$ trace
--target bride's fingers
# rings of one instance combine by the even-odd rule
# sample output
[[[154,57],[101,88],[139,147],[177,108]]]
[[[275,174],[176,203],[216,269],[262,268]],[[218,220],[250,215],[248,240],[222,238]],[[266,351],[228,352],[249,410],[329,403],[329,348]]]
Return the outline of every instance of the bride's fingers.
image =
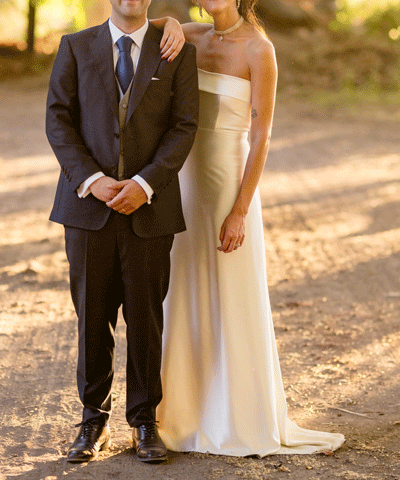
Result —
[[[226,228],[225,223],[222,224],[224,225],[222,225],[219,237],[219,239],[221,243],[222,244],[224,240]]]
[[[173,42],[169,49],[164,53],[163,58],[168,58],[169,62],[173,61],[178,55],[182,49],[182,48],[184,44],[184,40],[176,38]]]
[[[162,57],[163,59],[168,58],[169,63],[170,62],[174,60],[177,57],[181,50],[184,42],[177,39],[175,39],[173,43],[169,49],[164,53]]]
[[[220,237],[221,245],[217,248],[219,251],[226,252],[230,244],[230,237],[224,234],[222,238]]]
[[[161,50],[161,54],[164,55],[165,55],[166,51],[171,47],[175,40],[175,39],[176,38],[171,35],[169,35],[164,45]]]
[[[235,246],[236,240],[235,242],[236,237],[232,237],[231,235],[225,235],[221,247],[221,251],[223,251],[225,253],[229,253],[233,251]]]
[[[227,251],[226,249],[226,253],[230,253],[234,251],[237,248],[239,248],[235,246],[238,245],[238,240],[236,238],[232,238],[230,242]]]
[[[168,39],[170,35],[170,34],[164,31],[160,44],[161,51],[163,50]]]
[[[163,52],[162,53],[162,58],[164,59],[168,58],[168,61],[170,56],[170,55],[176,52],[176,48],[178,41],[176,40],[174,40],[168,49]]]

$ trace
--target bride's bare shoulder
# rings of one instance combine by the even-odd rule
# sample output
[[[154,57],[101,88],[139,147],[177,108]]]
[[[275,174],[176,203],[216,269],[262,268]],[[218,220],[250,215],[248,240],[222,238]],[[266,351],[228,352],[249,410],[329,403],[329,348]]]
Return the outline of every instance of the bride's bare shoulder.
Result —
[[[272,43],[265,34],[258,30],[253,26],[249,24],[247,32],[247,42],[246,49],[249,55],[270,55],[275,56],[275,51],[274,47]]]
[[[211,24],[206,23],[190,22],[191,23],[186,23],[181,25],[184,34],[187,41],[192,43],[192,42],[196,40],[196,38],[206,33],[212,29],[213,25]]]
[[[269,67],[276,65],[276,61],[275,50],[273,45],[271,41],[262,33],[253,27],[249,35],[246,44],[246,56],[249,64],[260,68],[260,66]]]

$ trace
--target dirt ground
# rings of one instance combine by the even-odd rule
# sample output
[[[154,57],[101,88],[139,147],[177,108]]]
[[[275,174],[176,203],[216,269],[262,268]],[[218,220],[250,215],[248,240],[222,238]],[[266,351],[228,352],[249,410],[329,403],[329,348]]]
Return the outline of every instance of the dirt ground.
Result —
[[[356,110],[320,107],[292,100],[278,101],[271,150],[261,184],[270,293],[282,370],[291,418],[304,427],[344,433],[348,442],[333,455],[273,456],[262,459],[171,453],[166,465],[142,466],[131,452],[130,431],[124,420],[124,321],[119,321],[115,390],[115,409],[112,421],[113,447],[90,464],[68,465],[64,453],[75,436],[81,410],[75,387],[75,366],[77,354],[76,320],[69,294],[67,266],[63,243],[63,228],[48,221],[59,168],[44,135],[46,79],[22,79],[0,83],[0,381],[0,479],[41,480],[171,479],[326,480],[400,479],[400,334],[399,323],[400,289],[400,168],[398,112],[386,107],[360,107]]]

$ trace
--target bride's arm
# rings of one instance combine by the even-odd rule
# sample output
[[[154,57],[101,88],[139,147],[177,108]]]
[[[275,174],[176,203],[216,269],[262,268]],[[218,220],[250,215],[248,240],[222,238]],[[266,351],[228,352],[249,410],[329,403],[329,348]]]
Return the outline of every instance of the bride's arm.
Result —
[[[249,47],[248,62],[250,69],[252,93],[252,114],[250,148],[239,193],[232,210],[226,219],[221,229],[220,239],[221,245],[218,249],[227,253],[235,250],[235,246],[242,245],[245,233],[245,219],[251,202],[263,171],[269,147],[275,99],[277,76],[277,70],[274,49],[271,43],[265,38]]]
[[[160,44],[162,59],[168,59],[168,62],[172,62],[180,52],[185,42],[185,36],[183,32],[182,28],[179,22],[175,19],[171,17],[163,17],[165,18],[153,19],[150,20],[153,25],[159,30],[164,31],[163,36]]]

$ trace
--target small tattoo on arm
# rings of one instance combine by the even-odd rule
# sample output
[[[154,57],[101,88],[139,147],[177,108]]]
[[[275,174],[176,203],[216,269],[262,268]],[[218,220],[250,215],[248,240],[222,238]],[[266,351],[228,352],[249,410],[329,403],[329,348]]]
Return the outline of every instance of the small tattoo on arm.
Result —
[[[252,119],[256,118],[258,114],[257,115],[257,110],[253,108],[251,112],[251,117]]]

